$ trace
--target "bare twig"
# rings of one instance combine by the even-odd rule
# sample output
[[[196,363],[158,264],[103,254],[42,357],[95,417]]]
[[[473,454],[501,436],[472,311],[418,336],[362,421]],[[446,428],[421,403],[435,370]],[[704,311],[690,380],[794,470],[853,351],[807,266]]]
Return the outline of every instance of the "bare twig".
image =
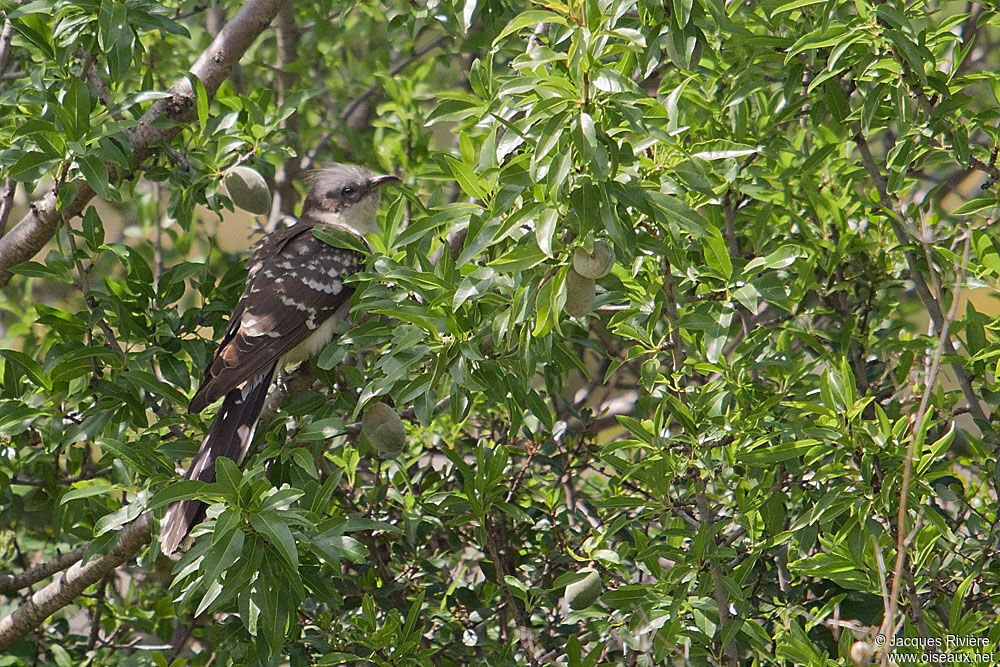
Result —
[[[388,73],[390,77],[396,76],[411,64],[431,51],[447,43],[452,38],[447,35],[442,35],[428,44],[418,49],[415,49],[411,55],[394,64]],[[380,89],[378,83],[373,83],[359,95],[348,103],[340,114],[340,120],[345,121],[354,114],[358,107],[369,99]],[[336,134],[338,130],[326,132],[308,152],[303,157],[300,164],[300,169],[304,171],[311,168],[320,152]]]
[[[974,168],[989,174],[989,179],[982,189],[988,189],[990,183],[991,184],[1000,181],[1000,168],[994,163],[987,163],[975,156],[970,156],[969,161],[969,165]]]
[[[669,324],[669,337],[671,344],[671,351],[674,373],[683,378],[682,370],[685,360],[685,354],[678,324],[679,319],[675,289],[675,283],[672,273],[672,267],[665,253],[662,259],[662,275],[665,300],[665,310]]]
[[[189,18],[203,11],[208,7],[204,4],[199,4],[186,11],[181,13],[179,7],[172,18],[175,20],[181,20]]]
[[[729,608],[728,596],[724,587],[722,570],[715,557],[709,556],[709,566],[713,587],[713,594],[719,614],[719,623],[718,632],[720,636],[725,633],[726,626],[734,620]],[[696,497],[699,514],[699,529],[710,535],[712,534],[712,516],[705,492],[699,492]],[[726,664],[732,666],[738,665],[738,657],[735,642],[731,639],[723,647],[723,653]]]
[[[217,36],[224,27],[226,18],[227,10],[220,5],[211,4],[205,9],[205,24],[206,30],[213,38]],[[238,60],[233,66],[231,71],[228,77],[234,88],[240,94],[245,96],[248,92],[244,76]]]
[[[501,609],[506,608],[515,616],[517,629],[523,632],[530,633],[531,623],[525,612],[516,603],[506,580],[506,568],[501,556],[499,544],[502,538],[497,534],[503,526],[504,517],[501,512],[497,518],[488,513],[485,518],[486,550],[494,564],[496,575],[497,583],[503,592],[505,603]],[[525,651],[525,655],[530,665],[537,667],[539,664],[532,651]],[[501,630],[506,637],[506,622],[504,622]]]
[[[940,367],[941,358],[947,346],[949,328],[956,315],[964,282],[972,235],[966,234],[961,265],[956,268],[956,285],[952,295],[952,303],[940,330],[938,346],[935,351],[930,373],[926,380],[922,399],[916,415],[912,419],[912,432],[907,447],[901,483],[896,526],[897,542],[897,553],[887,611],[881,629],[882,634],[892,636],[903,577],[903,573],[910,539],[906,531],[907,504],[918,430],[924,421]],[[889,652],[883,652],[882,665],[888,665]]]
[[[74,476],[65,478],[57,479],[54,483],[60,486],[67,486],[83,480],[93,479],[107,475],[112,469],[108,466],[97,470],[93,470]],[[10,485],[18,485],[40,487],[48,487],[52,482],[43,480],[29,479],[15,477],[10,480]],[[0,588],[0,593],[3,593],[2,588]]]
[[[102,608],[101,603],[105,597],[108,580],[108,576],[105,576],[100,582],[95,599],[95,603],[93,608],[90,612],[91,621],[90,622],[90,629],[87,644],[86,643],[87,650],[92,650],[96,645],[99,638],[100,630],[100,621]]]

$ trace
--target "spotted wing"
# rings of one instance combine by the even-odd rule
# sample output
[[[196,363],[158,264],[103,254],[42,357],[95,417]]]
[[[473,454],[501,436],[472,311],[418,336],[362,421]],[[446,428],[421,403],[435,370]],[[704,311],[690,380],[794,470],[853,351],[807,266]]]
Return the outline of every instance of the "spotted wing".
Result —
[[[359,270],[364,262],[360,253],[330,246],[312,235],[313,224],[301,221],[291,227],[273,233],[264,239],[249,262],[247,286],[231,317],[229,326],[206,371],[200,388],[190,403],[189,412],[197,413],[216,400],[268,370],[286,354],[315,332],[348,301],[352,290],[343,283],[343,278]]]

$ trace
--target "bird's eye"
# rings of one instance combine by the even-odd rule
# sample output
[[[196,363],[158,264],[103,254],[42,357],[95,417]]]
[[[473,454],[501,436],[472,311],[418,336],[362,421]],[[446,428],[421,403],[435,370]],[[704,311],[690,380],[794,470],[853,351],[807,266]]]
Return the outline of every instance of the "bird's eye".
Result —
[[[347,186],[342,189],[341,194],[345,197],[349,197],[354,194],[354,188],[350,186]]]

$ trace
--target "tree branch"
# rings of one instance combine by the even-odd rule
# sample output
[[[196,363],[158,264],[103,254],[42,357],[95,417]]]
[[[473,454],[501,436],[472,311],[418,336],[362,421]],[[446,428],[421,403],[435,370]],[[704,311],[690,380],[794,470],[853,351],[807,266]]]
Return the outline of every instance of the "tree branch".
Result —
[[[894,207],[887,190],[888,179],[879,169],[869,148],[866,140],[859,127],[854,136],[854,140],[860,152],[863,165],[872,179],[879,195],[881,205],[892,214],[887,216],[899,243],[906,246],[913,242],[902,223],[902,217]],[[918,269],[919,265],[916,254],[906,248],[904,255],[917,293],[928,313],[937,331],[941,331],[944,323],[944,318],[937,301],[930,291],[923,275]],[[957,362],[951,362],[951,367],[956,376],[971,413],[978,421],[981,428],[992,429],[963,365]],[[944,352],[949,355],[957,354],[950,338],[946,336],[942,338],[944,346]]]
[[[10,48],[13,35],[13,24],[8,20],[4,20],[2,31],[0,31],[0,74],[4,71],[9,61],[11,50]]]
[[[5,178],[4,187],[0,195],[0,237],[4,234],[9,217],[13,207],[13,201],[16,189],[16,182],[9,178]]]
[[[0,621],[0,651],[4,651],[43,622],[54,613],[73,602],[85,589],[99,581],[116,568],[132,558],[151,538],[152,512],[146,512],[131,524],[121,529],[117,543],[110,553],[82,565],[78,562],[72,565],[64,575],[59,576],[48,585],[30,597],[26,602]]]
[[[880,633],[890,636],[894,633],[895,616],[902,586],[903,569],[907,558],[907,550],[912,541],[913,536],[908,537],[906,531],[907,506],[918,430],[921,426],[929,408],[930,398],[939,373],[941,359],[949,339],[949,328],[956,315],[965,278],[971,243],[971,235],[967,233],[965,240],[961,265],[956,267],[956,285],[952,295],[952,305],[940,329],[939,342],[934,354],[930,372],[925,382],[925,390],[917,413],[912,419],[912,434],[908,442],[900,488],[896,530],[897,534],[897,551],[891,591],[886,613]],[[883,664],[886,664],[888,652],[883,656]]]
[[[295,111],[282,121],[282,126],[288,134],[288,140],[294,151],[295,155],[282,161],[276,170],[273,201],[268,222],[268,231],[273,231],[282,214],[292,215],[298,196],[294,184],[300,175],[298,155],[300,151],[299,130],[299,113]],[[291,69],[291,65],[299,59],[298,52],[300,31],[295,22],[294,8],[292,4],[286,4],[278,14],[275,30],[278,59],[277,63],[278,67],[277,84],[278,88],[278,103],[284,105],[299,76]]]
[[[723,580],[724,575],[721,568],[715,558],[710,555],[708,565],[713,586],[713,594],[719,614],[718,636],[721,638],[724,634],[727,625],[732,622],[738,622],[730,612],[728,598]],[[699,515],[699,530],[703,530],[708,534],[713,534],[712,526],[713,521],[705,492],[701,492],[696,495],[696,499]],[[738,656],[735,642],[731,639],[724,644],[722,648],[725,664],[733,666],[738,665]]]
[[[254,40],[266,29],[287,0],[247,0],[219,33],[190,69],[190,73],[200,78],[208,96],[212,97]],[[61,211],[57,211],[55,191],[51,190],[31,204],[29,212],[0,240],[0,288],[8,283],[12,275],[8,269],[29,259],[39,252],[55,233],[60,221],[80,214],[95,193],[84,181],[80,180],[78,195]],[[155,101],[139,120],[139,125],[125,131],[133,148],[131,169],[139,169],[145,160],[158,153],[160,144],[169,143],[188,124],[196,118],[194,94],[189,80],[183,76],[168,90],[170,96]],[[109,173],[115,181],[120,176],[114,165],[108,164]]]
[[[0,594],[8,596],[24,588],[31,586],[44,579],[71,566],[82,558],[85,547],[80,547],[68,553],[59,555],[54,559],[36,566],[19,574],[7,575],[0,575]]]

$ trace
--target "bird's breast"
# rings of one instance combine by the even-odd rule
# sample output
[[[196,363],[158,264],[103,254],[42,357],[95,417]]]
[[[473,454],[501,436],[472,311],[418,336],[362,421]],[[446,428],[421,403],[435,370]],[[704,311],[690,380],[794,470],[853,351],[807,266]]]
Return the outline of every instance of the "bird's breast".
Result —
[[[282,357],[281,364],[286,365],[300,362],[319,353],[332,339],[338,322],[349,321],[348,313],[350,305],[347,301],[337,311],[323,322],[301,342]]]

